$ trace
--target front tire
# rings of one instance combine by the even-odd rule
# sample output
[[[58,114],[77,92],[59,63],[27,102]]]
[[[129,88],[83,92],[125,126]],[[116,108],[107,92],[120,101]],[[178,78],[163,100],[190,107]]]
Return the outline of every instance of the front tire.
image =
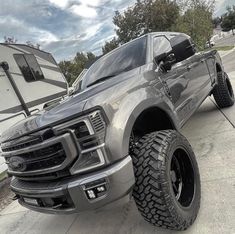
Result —
[[[234,103],[234,94],[232,86],[228,76],[225,72],[218,72],[217,79],[218,79],[218,83],[215,87],[213,91],[213,95],[217,105],[221,108],[228,107],[232,106]]]
[[[195,156],[191,147],[186,138],[176,131],[170,130],[149,133],[141,138],[132,152],[134,168],[136,179],[136,183],[134,187],[133,193],[138,209],[144,218],[146,220],[153,225],[174,230],[186,230],[195,220],[199,211],[201,191],[199,172]]]

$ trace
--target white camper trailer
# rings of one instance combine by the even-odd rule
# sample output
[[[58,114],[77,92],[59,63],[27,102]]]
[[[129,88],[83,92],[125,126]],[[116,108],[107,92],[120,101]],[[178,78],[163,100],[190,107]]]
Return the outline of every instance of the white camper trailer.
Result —
[[[17,44],[0,44],[0,133],[15,123],[40,110],[43,109],[44,104],[50,101],[60,98],[64,95],[67,95],[68,89],[68,85],[57,64],[51,54],[25,45]],[[0,160],[0,173],[1,171],[1,158]]]

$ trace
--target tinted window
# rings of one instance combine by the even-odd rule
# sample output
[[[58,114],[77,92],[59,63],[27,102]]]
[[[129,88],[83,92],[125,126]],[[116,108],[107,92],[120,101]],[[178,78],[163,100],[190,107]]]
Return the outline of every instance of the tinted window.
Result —
[[[83,78],[82,87],[83,88],[87,87],[90,84],[104,77],[120,74],[120,73],[131,70],[140,66],[144,65],[146,61],[146,37],[141,38],[131,42],[126,45],[121,46],[120,48],[102,57],[93,64],[89,69]]]
[[[44,77],[39,65],[34,55],[26,54],[15,54],[14,57],[26,81],[29,82],[40,80],[45,78]]]
[[[160,37],[155,37],[154,40],[154,57],[161,55],[159,54],[167,53],[172,51],[172,48],[170,42],[167,38],[163,36],[158,36]]]

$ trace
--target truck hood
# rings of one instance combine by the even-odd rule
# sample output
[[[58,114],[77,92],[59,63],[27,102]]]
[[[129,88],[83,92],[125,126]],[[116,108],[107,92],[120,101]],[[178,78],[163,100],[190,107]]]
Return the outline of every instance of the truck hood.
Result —
[[[14,125],[4,132],[2,133],[1,138],[1,142],[9,141],[20,137],[24,135],[29,134],[47,127],[51,127],[74,118],[83,114],[84,108],[87,101],[90,100],[96,99],[95,106],[102,106],[102,102],[106,97],[105,93],[110,93],[110,87],[111,89],[115,86],[119,84],[117,83],[122,83],[123,79],[121,78],[126,78],[123,80],[130,80],[122,74],[118,80],[114,78],[90,87],[86,89],[82,92],[66,98],[67,99],[63,100],[57,105],[51,108],[43,110],[21,121]],[[96,98],[97,96],[103,98]],[[102,95],[99,93],[102,92]]]

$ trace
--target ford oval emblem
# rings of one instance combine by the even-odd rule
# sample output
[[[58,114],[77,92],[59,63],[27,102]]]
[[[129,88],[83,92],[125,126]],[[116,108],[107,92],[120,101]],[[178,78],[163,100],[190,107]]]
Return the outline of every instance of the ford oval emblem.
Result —
[[[22,172],[25,171],[27,166],[25,160],[23,158],[16,156],[15,157],[11,157],[8,162],[8,164],[9,168],[13,170],[14,171],[18,171]]]

